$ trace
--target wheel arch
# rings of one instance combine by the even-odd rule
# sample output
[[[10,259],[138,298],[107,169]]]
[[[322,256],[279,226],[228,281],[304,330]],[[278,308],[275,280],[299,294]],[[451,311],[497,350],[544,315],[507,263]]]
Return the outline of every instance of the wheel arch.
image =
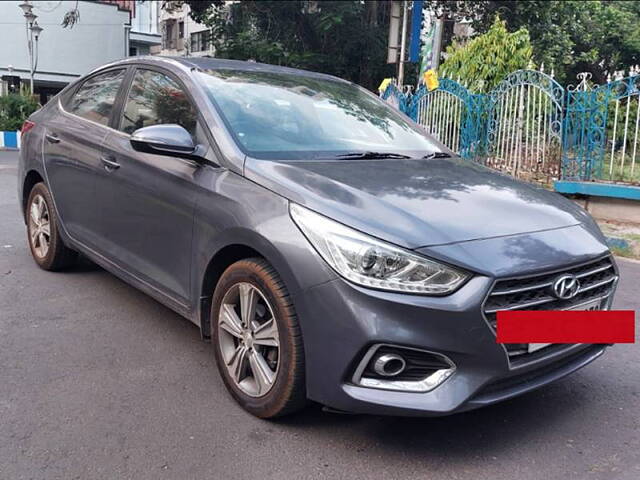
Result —
[[[200,324],[202,337],[207,340],[211,334],[210,316],[211,304],[214,290],[223,272],[232,264],[243,259],[257,257],[266,260],[279,274],[290,292],[296,289],[295,283],[288,265],[286,261],[270,243],[266,238],[246,232],[236,232],[230,235],[233,240],[220,245],[210,257],[200,277],[197,292],[199,297],[198,308],[198,319]]]
[[[27,204],[31,191],[36,184],[44,181],[44,177],[35,169],[30,169],[26,174],[23,183],[21,194],[21,207],[23,215],[23,220],[26,224],[27,219],[26,214],[26,210]]]

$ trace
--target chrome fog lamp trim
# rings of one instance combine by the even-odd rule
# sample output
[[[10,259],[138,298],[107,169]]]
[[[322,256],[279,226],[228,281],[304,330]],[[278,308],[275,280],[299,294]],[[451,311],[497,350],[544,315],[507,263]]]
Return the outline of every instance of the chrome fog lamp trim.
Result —
[[[424,379],[417,381],[401,381],[374,379],[365,377],[361,379],[360,386],[379,389],[388,390],[408,392],[424,393],[434,389],[443,382],[454,372],[455,368],[438,370]]]
[[[434,389],[439,386],[456,371],[456,365],[447,357],[439,353],[427,350],[388,344],[375,344],[366,353],[356,369],[352,379],[354,385],[370,388],[393,391],[416,393],[425,393]],[[366,367],[375,354],[378,349],[383,346],[388,347],[395,348],[399,350],[411,350],[426,353],[440,357],[450,366],[450,368],[437,370],[429,376],[419,380],[411,381],[406,381],[387,379],[379,379],[362,376]]]

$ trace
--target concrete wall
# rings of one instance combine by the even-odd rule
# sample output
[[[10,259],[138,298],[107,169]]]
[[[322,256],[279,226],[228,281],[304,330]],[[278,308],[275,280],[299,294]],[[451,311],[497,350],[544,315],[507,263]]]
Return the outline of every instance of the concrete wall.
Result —
[[[38,16],[37,23],[44,28],[39,41],[39,58],[36,76],[36,83],[63,84],[103,64],[128,56],[128,43],[129,13],[118,9],[116,5],[83,1],[79,1],[80,21],[71,28],[63,28],[61,24],[64,14],[75,6],[75,2],[39,1],[34,3],[33,12]],[[28,81],[29,75],[29,58],[23,12],[18,6],[22,1],[0,1],[0,75],[6,75],[8,65],[12,65],[14,69],[13,73]]]
[[[605,220],[624,223],[636,223],[640,225],[640,201],[602,197],[593,197],[573,197],[574,201],[590,212],[593,217],[600,220]]]

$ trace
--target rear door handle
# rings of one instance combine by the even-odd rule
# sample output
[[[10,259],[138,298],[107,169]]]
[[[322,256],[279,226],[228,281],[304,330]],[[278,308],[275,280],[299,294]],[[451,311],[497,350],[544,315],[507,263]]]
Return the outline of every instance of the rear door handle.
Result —
[[[56,144],[60,142],[60,138],[55,134],[53,133],[49,133],[45,135],[45,137],[49,143]]]
[[[103,156],[102,155],[101,160],[104,166],[107,171],[113,171],[119,168],[120,164],[114,160],[114,157],[108,156]]]

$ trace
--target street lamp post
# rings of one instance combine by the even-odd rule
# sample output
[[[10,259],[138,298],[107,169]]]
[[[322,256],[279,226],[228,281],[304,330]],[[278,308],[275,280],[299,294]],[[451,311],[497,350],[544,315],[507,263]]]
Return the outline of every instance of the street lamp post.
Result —
[[[25,0],[19,6],[24,13],[30,63],[30,91],[33,96],[34,92],[34,75],[37,68],[38,54],[38,40],[43,28],[39,26],[36,20],[37,16],[32,12],[33,6],[30,2],[30,0]]]

